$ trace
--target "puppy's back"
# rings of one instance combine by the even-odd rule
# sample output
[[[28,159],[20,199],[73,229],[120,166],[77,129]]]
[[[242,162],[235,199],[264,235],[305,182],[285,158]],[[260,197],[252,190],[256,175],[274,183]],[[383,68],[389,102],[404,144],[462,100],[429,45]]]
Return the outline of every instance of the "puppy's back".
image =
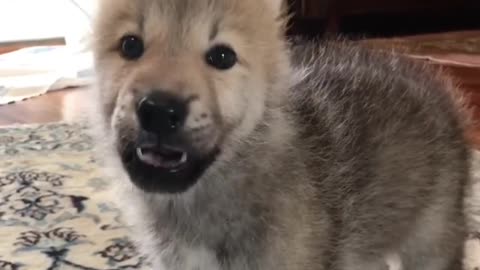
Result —
[[[292,111],[296,117],[301,143],[310,156],[306,161],[318,189],[318,199],[330,215],[334,232],[330,240],[337,249],[333,252],[339,265],[345,265],[345,257],[354,258],[358,257],[368,258],[394,251],[399,253],[407,269],[416,269],[421,263],[427,267],[432,262],[418,262],[424,258],[451,261],[462,245],[464,221],[463,214],[463,195],[468,176],[468,165],[469,153],[464,136],[464,115],[455,97],[453,84],[435,72],[401,57],[384,53],[374,53],[368,50],[349,46],[344,43],[327,42],[322,45],[309,44],[294,47],[293,53],[296,66],[306,68],[308,74],[300,84],[291,91]],[[439,266],[448,262],[434,262]]]

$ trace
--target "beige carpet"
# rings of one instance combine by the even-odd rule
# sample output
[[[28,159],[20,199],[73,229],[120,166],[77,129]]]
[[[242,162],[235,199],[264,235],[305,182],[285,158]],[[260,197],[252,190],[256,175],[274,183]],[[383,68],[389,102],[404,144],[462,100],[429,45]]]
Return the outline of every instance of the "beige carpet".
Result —
[[[120,220],[120,212],[110,201],[111,195],[108,191],[108,182],[102,177],[101,166],[96,160],[93,155],[91,138],[86,134],[84,126],[76,124],[57,123],[48,125],[16,127],[0,129],[0,270],[117,270],[149,269],[128,238],[129,232]],[[470,270],[480,267],[480,230],[472,229],[470,238],[467,244],[467,264]],[[480,203],[470,199],[469,208],[472,228],[480,228]],[[478,165],[475,175],[480,180],[480,169]],[[476,184],[476,192],[480,195],[480,185]]]
[[[120,211],[109,201],[111,195],[107,193],[108,183],[101,175],[100,166],[93,156],[91,138],[86,135],[84,127],[80,125],[52,124],[53,125],[31,126],[11,129],[0,129],[0,270],[31,270],[47,270],[65,269],[96,270],[145,269],[143,261],[128,238],[128,230],[120,222]]]

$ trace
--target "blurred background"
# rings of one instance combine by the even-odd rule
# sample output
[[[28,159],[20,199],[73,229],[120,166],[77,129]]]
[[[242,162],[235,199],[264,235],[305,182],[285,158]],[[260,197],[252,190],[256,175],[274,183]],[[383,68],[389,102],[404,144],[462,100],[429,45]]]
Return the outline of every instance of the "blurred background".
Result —
[[[10,44],[12,50],[16,46],[23,46],[31,44],[35,45],[42,44],[61,44],[67,41],[73,45],[88,34],[90,30],[90,19],[94,12],[98,0],[0,0],[0,35],[0,43],[5,51]]]

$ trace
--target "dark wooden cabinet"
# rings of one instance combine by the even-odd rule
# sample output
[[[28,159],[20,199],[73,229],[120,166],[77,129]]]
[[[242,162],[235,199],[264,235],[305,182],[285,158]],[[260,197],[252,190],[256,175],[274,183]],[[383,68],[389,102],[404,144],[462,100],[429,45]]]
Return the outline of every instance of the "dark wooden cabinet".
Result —
[[[330,32],[339,33],[385,35],[402,34],[443,31],[447,30],[480,29],[480,0],[289,0],[291,10],[295,15],[291,31],[293,33],[309,32],[314,33]]]
[[[290,1],[297,9],[302,16],[309,17],[321,16],[325,14],[326,10],[332,7],[338,12],[345,14],[381,13],[385,12],[389,13],[410,12],[420,12],[427,11],[436,12],[443,11],[443,12],[462,9],[478,6],[479,8],[480,4],[478,0],[295,0]]]
[[[319,18],[324,17],[326,16],[328,7],[331,1],[327,0],[299,0],[297,1],[290,1],[294,11],[300,16],[306,18]]]

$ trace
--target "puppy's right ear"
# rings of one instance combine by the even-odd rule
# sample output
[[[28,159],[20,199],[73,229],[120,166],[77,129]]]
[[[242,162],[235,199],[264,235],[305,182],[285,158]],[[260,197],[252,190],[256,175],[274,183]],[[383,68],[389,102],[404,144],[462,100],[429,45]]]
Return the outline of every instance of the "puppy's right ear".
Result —
[[[275,12],[278,16],[279,15],[283,14],[284,10],[285,9],[287,0],[263,0],[270,6],[271,10]]]

